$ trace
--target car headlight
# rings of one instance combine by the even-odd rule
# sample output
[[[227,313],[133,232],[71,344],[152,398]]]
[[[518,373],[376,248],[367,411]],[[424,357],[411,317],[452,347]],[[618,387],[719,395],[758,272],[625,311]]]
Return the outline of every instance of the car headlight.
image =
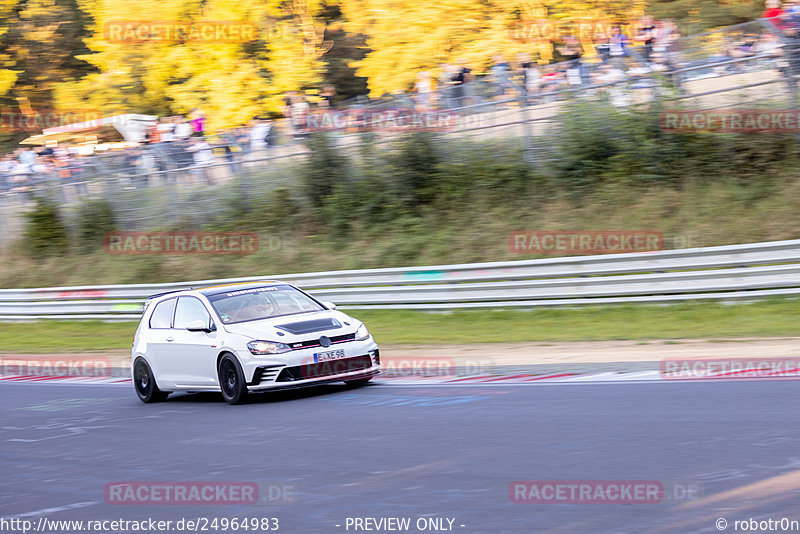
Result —
[[[355,339],[358,341],[366,340],[370,335],[365,325],[362,322],[362,324],[358,329],[355,335]]]
[[[277,354],[291,351],[291,348],[287,345],[283,343],[259,340],[255,340],[247,343],[248,348],[252,354],[256,355]]]

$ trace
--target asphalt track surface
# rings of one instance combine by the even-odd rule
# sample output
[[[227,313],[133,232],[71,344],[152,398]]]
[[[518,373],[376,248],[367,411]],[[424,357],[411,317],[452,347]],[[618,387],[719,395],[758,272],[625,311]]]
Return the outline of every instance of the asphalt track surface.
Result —
[[[800,382],[787,380],[745,380],[588,384],[407,386],[379,382],[356,390],[337,385],[255,396],[250,405],[228,406],[215,394],[173,395],[166,403],[141,405],[130,385],[0,384],[0,518],[67,520],[242,518],[278,518],[281,533],[399,532],[346,528],[348,518],[410,517],[412,528],[400,532],[447,532],[415,527],[418,518],[451,518],[454,533],[720,532],[714,522],[723,517],[733,533],[735,520],[800,520]],[[248,505],[109,505],[103,494],[107,484],[133,481],[247,481],[262,487],[261,503]],[[516,503],[509,498],[510,483],[517,481],[661,481],[665,496],[659,503]],[[268,497],[267,487],[284,489],[283,496]]]

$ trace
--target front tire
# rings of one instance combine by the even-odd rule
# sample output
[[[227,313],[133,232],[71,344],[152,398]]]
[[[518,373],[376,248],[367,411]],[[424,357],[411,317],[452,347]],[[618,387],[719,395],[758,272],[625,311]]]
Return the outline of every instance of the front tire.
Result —
[[[221,391],[224,399],[227,403],[232,405],[246,403],[248,392],[247,387],[242,369],[237,359],[230,354],[226,354],[220,361],[218,369],[219,382]]]
[[[133,381],[137,395],[143,403],[150,403],[162,401],[168,397],[169,393],[159,390],[155,378],[149,365],[143,358],[137,357],[133,365]]]

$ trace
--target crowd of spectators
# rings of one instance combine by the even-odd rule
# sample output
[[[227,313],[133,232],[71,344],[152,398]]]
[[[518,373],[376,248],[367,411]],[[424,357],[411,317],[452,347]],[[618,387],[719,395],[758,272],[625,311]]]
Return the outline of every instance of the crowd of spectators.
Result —
[[[239,171],[245,163],[268,156],[268,148],[272,140],[272,121],[260,118],[252,120],[248,125],[211,136],[205,134],[205,118],[201,110],[193,110],[189,116],[162,117],[148,127],[142,143],[128,143],[125,147],[96,153],[88,152],[82,146],[24,146],[0,158],[0,193],[15,193],[24,198],[31,198],[36,188],[42,185],[62,185],[59,189],[65,197],[88,193],[87,185],[93,178],[116,179],[131,187],[145,187],[156,181],[163,183],[176,180],[203,185],[213,185]]]
[[[674,21],[643,18],[636,26],[635,33],[619,25],[611,25],[608,34],[596,34],[591,50],[575,36],[564,36],[556,47],[562,61],[542,66],[524,52],[509,62],[502,53],[494,53],[489,71],[478,77],[466,61],[439,64],[437,75],[428,70],[417,73],[412,91],[407,94],[395,94],[370,102],[341,102],[333,85],[325,85],[311,103],[303,92],[291,91],[285,95],[281,112],[284,120],[254,119],[247,125],[210,136],[206,135],[206,119],[202,110],[194,109],[188,115],[162,117],[148,128],[143,142],[138,145],[101,154],[86,154],[77,147],[52,146],[20,148],[0,158],[0,192],[26,192],[45,181],[69,184],[76,195],[85,192],[88,179],[111,174],[127,180],[134,187],[147,186],[155,174],[163,181],[171,180],[169,171],[185,168],[185,178],[202,185],[213,185],[238,171],[250,161],[265,158],[279,137],[301,139],[309,132],[309,118],[314,114],[335,111],[358,112],[366,107],[382,105],[410,108],[417,112],[458,109],[487,101],[526,97],[535,103],[554,99],[568,89],[604,86],[615,106],[629,105],[630,98],[625,89],[617,86],[617,82],[627,81],[631,87],[646,87],[658,72],[677,87],[683,81],[674,71],[697,64],[683,59],[680,47],[675,46],[680,36]],[[765,55],[780,58],[779,68],[786,69],[782,39],[775,33],[752,31],[727,38],[722,50],[699,61],[722,66],[694,70],[695,75],[713,76],[737,71],[736,59]],[[800,38],[800,0],[781,5],[780,0],[768,0],[762,18],[768,19],[785,36]]]

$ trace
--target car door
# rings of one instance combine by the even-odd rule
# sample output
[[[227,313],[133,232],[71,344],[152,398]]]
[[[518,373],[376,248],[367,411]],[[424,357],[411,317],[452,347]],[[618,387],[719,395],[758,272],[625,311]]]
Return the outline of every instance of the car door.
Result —
[[[170,362],[172,357],[172,344],[174,340],[174,334],[172,326],[177,299],[171,298],[157,303],[149,319],[147,331],[145,354],[155,376],[157,384],[161,387],[171,387],[174,383]]]
[[[177,385],[182,386],[199,387],[204,386],[213,387],[217,385],[216,359],[218,352],[218,334],[215,328],[210,332],[196,331],[187,331],[187,327],[191,322],[201,321],[213,329],[213,322],[210,314],[201,300],[192,296],[183,296],[178,298],[172,332],[174,339],[171,343],[170,367],[174,369]]]

